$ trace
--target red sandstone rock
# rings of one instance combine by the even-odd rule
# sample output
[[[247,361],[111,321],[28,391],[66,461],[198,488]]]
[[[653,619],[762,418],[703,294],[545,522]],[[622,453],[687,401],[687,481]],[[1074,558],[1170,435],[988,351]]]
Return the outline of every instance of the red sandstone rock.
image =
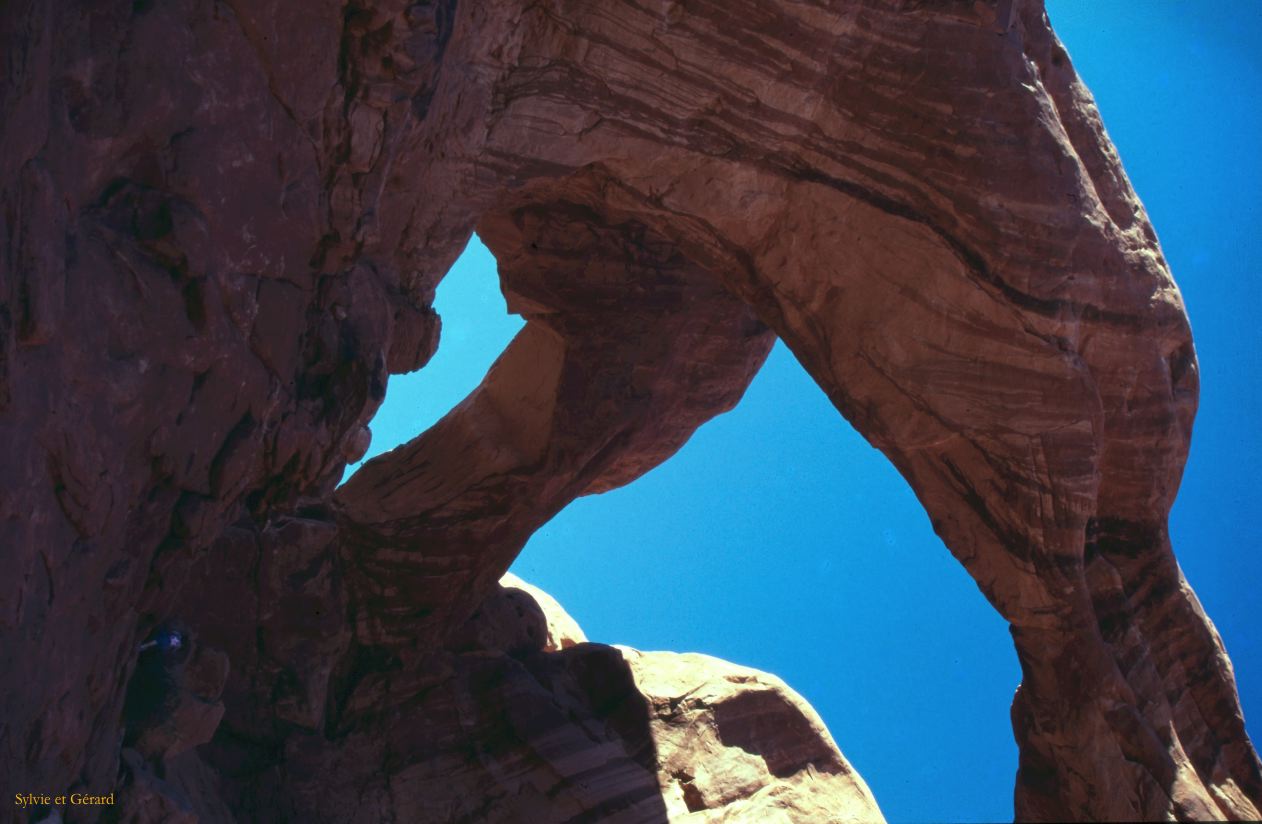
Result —
[[[879,822],[885,820],[866,785],[840,753],[816,713],[778,678],[702,655],[659,652],[645,653],[619,648],[632,670],[636,688],[649,704],[659,782],[671,821],[704,822]]]
[[[651,653],[574,641],[578,626],[549,596],[536,600],[531,587],[509,577],[451,637],[449,649],[414,658],[359,651],[366,658],[346,711],[324,735],[312,735],[281,723],[280,713],[247,729],[233,704],[261,707],[286,676],[252,683],[235,675],[229,714],[215,743],[201,750],[213,770],[182,760],[164,787],[141,773],[149,804],[160,796],[172,809],[189,810],[204,822],[232,820],[209,804],[227,796],[229,808],[246,820],[399,821],[451,822],[460,821],[736,821],[882,822],[884,818],[863,781],[845,760],[815,712],[777,678],[705,656]],[[283,730],[280,753],[268,745]],[[560,638],[542,629],[566,627]],[[311,678],[300,663],[292,672]]]
[[[546,634],[542,649],[546,652],[557,652],[588,641],[586,635],[577,623],[552,596],[540,589],[524,581],[512,573],[507,573],[500,580],[500,591],[515,605],[528,599],[533,601],[546,620]],[[488,602],[484,601],[481,609],[485,609]]]
[[[609,804],[664,815],[671,785],[641,749],[650,713],[602,715],[599,688],[639,696],[621,653],[582,646],[530,660],[458,650],[487,636],[467,624],[533,530],[576,496],[622,485],[669,456],[703,421],[736,403],[776,334],[788,344],[834,404],[908,478],[944,541],[1011,625],[1024,676],[1012,713],[1021,755],[1015,806],[1019,819],[1258,818],[1262,770],[1244,729],[1229,662],[1172,556],[1165,522],[1184,463],[1197,392],[1197,363],[1180,296],[1093,105],[1035,0],[938,4],[853,0],[826,8],[779,2],[542,3],[120,2],[10,1],[0,11],[6,69],[0,88],[0,544],[7,574],[0,587],[0,771],[16,790],[121,792],[129,815],[349,820],[392,809],[404,818],[604,816]],[[500,261],[506,296],[529,323],[477,391],[427,434],[371,462],[334,494],[345,460],[360,454],[388,375],[422,367],[438,343],[432,291],[476,226]],[[126,695],[135,688],[139,643],[176,618],[230,661],[217,737],[194,752],[122,749]],[[508,731],[556,729],[565,768],[504,738]],[[569,685],[599,731],[584,749],[557,698]],[[311,806],[353,775],[362,777],[354,807]],[[729,800],[733,811],[796,792],[783,787]],[[458,795],[442,777],[477,762]],[[598,786],[573,780],[600,763]]]

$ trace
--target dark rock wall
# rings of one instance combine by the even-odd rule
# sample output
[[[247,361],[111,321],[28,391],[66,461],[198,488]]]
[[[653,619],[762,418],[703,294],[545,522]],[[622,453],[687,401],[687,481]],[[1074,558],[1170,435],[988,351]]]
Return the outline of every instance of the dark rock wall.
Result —
[[[364,208],[337,205],[353,173],[351,98],[364,88],[338,53],[358,43],[339,6],[249,4],[241,14],[220,3],[17,3],[5,4],[1,17],[8,70],[3,85],[3,266],[0,287],[3,388],[0,409],[0,537],[7,573],[0,587],[1,670],[12,674],[0,698],[0,746],[8,785],[37,788],[107,787],[117,772],[122,703],[140,641],[174,608],[190,565],[231,521],[263,517],[301,492],[329,492],[347,457],[362,449],[360,432],[383,397],[388,367],[410,370],[424,361],[435,344],[437,324],[421,293],[404,291],[392,261],[374,259],[361,236]]]

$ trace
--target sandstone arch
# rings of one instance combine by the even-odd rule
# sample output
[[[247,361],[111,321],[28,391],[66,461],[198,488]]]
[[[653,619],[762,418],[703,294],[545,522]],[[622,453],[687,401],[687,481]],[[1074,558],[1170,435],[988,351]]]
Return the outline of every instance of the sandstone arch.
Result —
[[[1257,817],[1262,775],[1242,723],[1228,659],[1172,557],[1165,523],[1186,455],[1197,391],[1196,359],[1183,308],[1152,231],[1084,90],[1036,2],[964,3],[538,3],[111,4],[78,15],[70,4],[8,3],[1,20],[15,68],[4,82],[4,238],[0,435],[7,457],[0,530],[16,573],[1,591],[6,671],[38,656],[56,663],[5,692],[0,755],[22,785],[86,786],[108,782],[118,766],[118,719],[138,640],[191,596],[180,586],[205,548],[297,546],[337,609],[318,656],[325,685],[297,684],[285,723],[329,736],[361,707],[379,711],[422,682],[359,677],[408,669],[479,605],[530,530],[575,495],[628,480],[672,452],[701,421],[735,403],[775,334],[783,338],[835,405],[909,479],[945,542],[1012,626],[1024,679],[1012,713],[1022,756],[1016,796],[1019,819]],[[432,288],[479,224],[530,322],[484,387],[427,435],[373,464],[335,496],[331,485],[380,399],[387,374],[421,366],[435,346]],[[258,698],[241,692],[247,728],[297,747],[292,729],[253,718]],[[455,476],[466,443],[483,475]],[[286,646],[304,631],[272,626]],[[624,307],[644,313],[620,327]]]

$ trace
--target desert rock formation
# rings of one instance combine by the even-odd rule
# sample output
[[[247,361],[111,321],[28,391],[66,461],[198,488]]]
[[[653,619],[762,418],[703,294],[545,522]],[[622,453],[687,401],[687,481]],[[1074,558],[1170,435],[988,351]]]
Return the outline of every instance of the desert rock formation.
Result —
[[[370,662],[377,669],[349,688],[337,680],[335,689],[350,691],[346,712],[317,736],[321,718],[300,713],[312,685],[329,676],[310,662],[325,660],[319,649],[285,649],[270,643],[272,624],[256,660],[245,649],[231,653],[247,663],[249,678],[234,675],[224,696],[229,711],[216,739],[197,758],[171,756],[163,797],[172,810],[201,822],[233,820],[206,798],[237,812],[237,820],[396,821],[546,821],[695,822],[750,821],[881,822],[882,814],[863,781],[845,761],[815,712],[777,678],[704,656],[634,650],[582,642],[577,624],[551,599],[507,575],[441,650],[411,659]],[[289,605],[282,592],[267,592],[283,610]]]
[[[735,404],[778,335],[836,407],[908,479],[944,542],[1011,626],[1024,677],[1012,711],[1021,758],[1014,799],[1020,820],[1259,818],[1262,770],[1245,732],[1229,660],[1174,559],[1165,523],[1183,469],[1197,397],[1197,362],[1181,297],[1096,112],[1037,0],[860,0],[810,5],[776,0],[460,2],[9,0],[0,10],[6,68],[0,86],[0,536],[0,762],[8,790],[119,792],[134,819],[265,820],[310,809],[338,778],[380,768],[330,820],[387,809],[443,820],[490,815],[462,803],[543,804],[537,796],[505,796],[536,756],[445,723],[499,711],[530,722],[575,683],[662,697],[685,683],[716,684],[723,667],[693,658],[646,658],[588,645],[533,654],[534,671],[507,650],[485,655],[498,580],[531,533],[574,498],[624,484],[671,455],[701,423]],[[372,461],[336,490],[344,464],[362,456],[390,375],[422,368],[438,344],[433,289],[476,228],[498,259],[506,297],[527,323],[478,390],[418,439]],[[539,780],[555,817],[598,821],[613,804],[676,804],[674,793],[733,808],[799,792],[779,771],[740,799],[682,764],[698,739],[660,737],[667,782],[638,750],[604,761],[596,784],[575,781],[596,755]],[[787,760],[858,795],[806,711],[801,753],[782,741]],[[479,784],[443,800],[447,768],[477,760]],[[137,651],[173,630],[189,640],[179,651]],[[621,724],[659,724],[646,717],[601,719],[627,743]]]

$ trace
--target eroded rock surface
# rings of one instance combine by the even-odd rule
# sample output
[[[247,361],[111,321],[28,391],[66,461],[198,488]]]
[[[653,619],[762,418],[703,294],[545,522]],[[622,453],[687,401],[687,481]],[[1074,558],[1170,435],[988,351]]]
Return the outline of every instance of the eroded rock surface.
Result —
[[[658,776],[670,820],[689,822],[872,822],[884,820],[865,783],[842,756],[816,713],[778,678],[702,655],[661,652],[645,653],[619,647],[630,668],[637,688],[649,705]]]
[[[877,822],[884,820],[866,785],[845,760],[815,712],[777,678],[705,656],[641,651],[584,642],[577,624],[549,597],[536,598],[528,586],[508,575],[454,635],[448,649],[411,660],[397,658],[363,684],[356,720],[318,736],[286,724],[281,710],[246,729],[233,705],[215,743],[201,752],[218,776],[210,793],[204,776],[169,790],[171,807],[183,803],[204,821],[220,821],[219,812],[187,799],[227,797],[238,821],[497,821],[745,822],[766,821]],[[284,677],[267,683],[236,678],[231,703],[257,707]],[[305,660],[289,671],[297,678],[320,679]]]
[[[562,767],[452,718],[545,718],[561,687],[594,678],[630,696],[636,657],[579,646],[519,660],[509,649],[477,653],[488,632],[469,625],[530,533],[574,498],[623,484],[670,456],[702,422],[734,405],[779,335],[841,412],[909,480],[943,540],[1011,626],[1024,677],[1012,713],[1021,755],[1015,810],[1020,819],[1259,818],[1262,779],[1221,643],[1175,563],[1166,528],[1196,410],[1198,368],[1185,312],[1150,225],[1038,0],[783,2],[302,2],[10,0],[0,8],[6,71],[0,82],[0,551],[0,766],[9,792],[127,791],[126,814],[145,820],[304,813],[343,776],[366,775],[332,817],[392,809],[403,817],[482,816],[519,802],[521,815],[601,818],[609,805],[673,805],[651,761],[606,717],[599,784],[575,779],[600,760],[593,750]],[[498,258],[506,297],[528,322],[479,389],[426,434],[371,462],[335,492],[344,464],[362,455],[389,376],[423,366],[438,342],[432,291],[476,227]],[[144,680],[140,644],[173,621],[187,627],[201,657],[187,682],[174,661],[161,715],[138,722],[125,710]],[[812,802],[777,778],[725,809],[793,796],[780,810]],[[444,795],[443,769],[476,762],[485,770],[465,795]],[[707,785],[696,772],[683,799],[723,799],[734,778]]]

